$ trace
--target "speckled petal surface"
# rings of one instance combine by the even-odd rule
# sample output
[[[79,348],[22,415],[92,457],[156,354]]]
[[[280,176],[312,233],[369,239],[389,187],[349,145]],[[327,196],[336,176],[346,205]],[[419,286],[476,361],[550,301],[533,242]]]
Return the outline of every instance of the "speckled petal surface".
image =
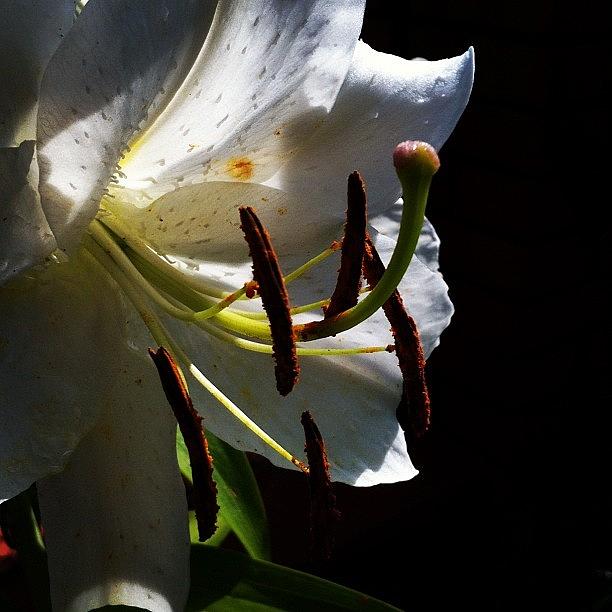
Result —
[[[39,146],[40,188],[43,209],[61,249],[73,250],[78,245],[82,233],[97,211],[101,198],[130,139],[159,113],[189,69],[212,18],[212,3],[190,0],[169,3],[164,0],[105,0],[88,3],[47,67],[41,87],[37,132]]]

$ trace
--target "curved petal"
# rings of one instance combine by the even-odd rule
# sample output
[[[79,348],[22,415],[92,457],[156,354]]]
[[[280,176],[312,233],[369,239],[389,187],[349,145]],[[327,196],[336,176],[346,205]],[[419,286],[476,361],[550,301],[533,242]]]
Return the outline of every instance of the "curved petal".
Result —
[[[78,243],[82,232],[96,212],[121,155],[135,131],[154,118],[182,80],[193,60],[194,49],[198,48],[211,17],[211,3],[194,0],[169,3],[164,0],[106,0],[102,2],[89,2],[49,64],[42,81],[37,135],[39,143],[40,189],[43,209],[61,248],[72,248]]]
[[[175,334],[199,367],[236,403],[270,434],[291,452],[300,456],[303,445],[303,433],[298,421],[304,409],[312,412],[326,440],[333,479],[359,486],[406,480],[417,474],[408,456],[403,435],[398,426],[395,413],[401,393],[401,376],[395,355],[384,353],[343,357],[301,358],[301,380],[295,390],[284,399],[276,393],[272,357],[239,350],[214,338],[206,337],[200,330],[170,321]],[[399,288],[419,328],[426,354],[430,353],[450,319],[452,307],[447,295],[447,287],[440,275],[414,258]],[[261,453],[281,467],[290,466],[235,420],[194,383],[190,389],[207,426],[214,433],[238,448]],[[380,311],[361,325],[334,338],[315,343],[321,346],[343,347],[385,345],[392,341],[388,321]],[[327,262],[312,272],[308,284],[301,283],[304,297],[312,299],[329,296],[337,263]],[[395,242],[372,231],[383,261],[389,261]],[[297,287],[290,285],[293,296]]]
[[[288,397],[282,398],[276,390],[272,357],[245,351],[237,353],[238,349],[190,328],[171,322],[171,327],[201,370],[206,373],[219,388],[260,426],[290,452],[303,459],[304,433],[300,423],[300,414],[307,409],[312,413],[325,439],[327,447],[332,479],[358,486],[368,486],[411,479],[417,473],[409,459],[403,435],[397,423],[395,412],[401,393],[399,371],[394,375],[397,364],[394,356],[387,353],[345,358],[304,358],[301,362],[300,382]],[[264,455],[278,466],[288,468],[293,466],[265,445],[196,384],[190,384],[190,392],[207,428],[235,447]]]
[[[374,51],[361,41],[356,48],[351,68],[331,113],[294,158],[282,168],[268,184],[296,193],[305,193],[319,198],[322,213],[337,201],[344,202],[345,185],[337,180],[358,169],[368,185],[368,204],[371,216],[383,211],[398,199],[401,189],[392,164],[393,150],[399,142],[409,139],[426,141],[439,149],[451,133],[467,103],[473,82],[474,58],[472,48],[461,56],[439,61],[408,60]],[[312,185],[318,186],[314,194]]]
[[[23,271],[40,262],[55,249],[56,243],[41,207],[38,191],[38,167],[35,155],[35,141],[29,140],[21,143],[18,147],[0,148],[0,223],[0,286]]]
[[[415,253],[418,258],[433,271],[437,271],[439,267],[438,257],[440,244],[440,240],[433,226],[429,220],[425,218]],[[369,219],[370,224],[380,233],[396,241],[399,233],[403,204],[401,197],[394,205],[385,211]]]
[[[48,558],[53,606],[55,610],[79,612],[109,605],[127,605],[163,612],[183,610],[189,587],[189,544],[186,495],[176,460],[175,439],[176,423],[166,402],[155,372],[145,358],[125,349],[117,358],[121,367],[99,421],[74,452],[63,472],[38,482],[38,490]]]
[[[115,288],[77,258],[70,264],[53,264],[33,275],[23,276],[0,289],[0,412],[3,425],[0,434],[0,499],[9,498],[26,489],[33,481],[63,469],[70,453],[95,422],[100,406],[118,369],[114,355],[125,340],[123,307]]]
[[[133,190],[143,189],[143,195],[133,192],[127,195],[145,204],[177,186],[205,180],[231,180],[261,182],[273,174],[331,108],[347,72],[360,30],[365,2],[358,0],[287,2],[283,0],[221,0],[205,45],[188,78],[172,102],[151,128],[144,134],[124,166],[128,179],[121,184]]]
[[[192,273],[198,273],[223,287],[238,287],[252,276],[251,261],[240,223],[238,208],[244,205],[254,206],[261,220],[270,230],[274,246],[285,272],[323,251],[334,239],[341,237],[346,203],[340,209],[339,217],[331,222],[320,221],[316,204],[308,198],[302,199],[271,188],[253,183],[223,182],[216,181],[183,187],[160,198],[146,209],[139,209],[115,199],[111,205],[115,213],[142,236],[144,240],[170,259],[181,259],[188,263]]]
[[[14,0],[0,3],[0,21],[2,28],[0,35],[0,109],[0,147],[15,147],[25,140],[36,140],[36,117],[40,83],[44,69],[63,38],[68,32],[73,22],[75,5],[74,0]]]

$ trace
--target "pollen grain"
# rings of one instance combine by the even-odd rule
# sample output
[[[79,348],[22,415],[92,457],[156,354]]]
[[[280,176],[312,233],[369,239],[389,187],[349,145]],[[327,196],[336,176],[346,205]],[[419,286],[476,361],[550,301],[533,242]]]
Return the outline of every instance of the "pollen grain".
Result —
[[[236,157],[233,157],[228,160],[225,167],[227,173],[233,178],[242,181],[248,181],[253,177],[255,165],[252,160],[244,156],[240,156]]]

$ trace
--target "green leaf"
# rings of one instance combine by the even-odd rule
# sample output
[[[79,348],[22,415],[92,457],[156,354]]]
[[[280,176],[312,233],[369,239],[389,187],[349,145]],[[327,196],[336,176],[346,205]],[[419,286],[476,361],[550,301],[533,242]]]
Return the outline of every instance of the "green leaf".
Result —
[[[388,612],[397,608],[358,592],[311,575],[264,561],[255,560],[243,554],[224,549],[195,544],[191,548],[191,590],[186,612],[209,612],[268,611],[278,610],[283,611],[318,612],[322,610],[329,612],[353,611],[374,612]]]
[[[235,449],[207,431],[206,435],[210,453],[213,458],[213,477],[217,485],[218,501],[223,519],[236,534],[250,555],[259,559],[270,559],[270,544],[268,527],[262,499],[253,473],[245,454]],[[177,454],[181,470],[186,477],[191,478],[191,472],[188,453],[181,432],[177,430]]]
[[[217,528],[215,532],[205,543],[211,546],[220,546],[228,535],[233,531],[224,517],[222,512],[220,510],[217,520]],[[190,541],[193,543],[199,543],[199,536],[196,517],[194,511],[189,511],[189,523]]]

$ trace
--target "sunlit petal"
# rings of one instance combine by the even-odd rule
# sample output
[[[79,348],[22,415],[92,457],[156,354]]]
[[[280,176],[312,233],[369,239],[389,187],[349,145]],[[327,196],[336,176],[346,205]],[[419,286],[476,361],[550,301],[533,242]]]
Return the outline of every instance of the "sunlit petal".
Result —
[[[48,66],[42,83],[37,136],[39,144],[40,188],[43,209],[61,249],[72,249],[78,244],[82,233],[95,214],[122,153],[135,132],[155,117],[184,77],[207,29],[211,16],[210,3],[193,0],[171,4],[163,0],[106,0],[88,4]]]
[[[474,64],[473,49],[455,58],[436,61],[408,60],[375,51],[363,43],[359,43],[349,72],[332,111],[291,162],[285,165],[269,184],[296,193],[318,198],[321,214],[325,214],[330,204],[344,197],[345,187],[337,178],[358,170],[367,182],[370,215],[374,215],[389,208],[400,196],[401,189],[390,160],[395,146],[403,140],[422,140],[439,149],[450,135],[467,103],[473,82]]]
[[[273,174],[295,151],[331,108],[346,75],[361,26],[364,2],[360,0],[289,2],[282,0],[221,0],[208,37],[191,73],[166,111],[142,137],[124,169],[128,177],[125,186],[132,189],[142,189],[141,204],[179,186],[205,180],[248,181],[261,182]],[[139,198],[139,193],[124,196]]]

